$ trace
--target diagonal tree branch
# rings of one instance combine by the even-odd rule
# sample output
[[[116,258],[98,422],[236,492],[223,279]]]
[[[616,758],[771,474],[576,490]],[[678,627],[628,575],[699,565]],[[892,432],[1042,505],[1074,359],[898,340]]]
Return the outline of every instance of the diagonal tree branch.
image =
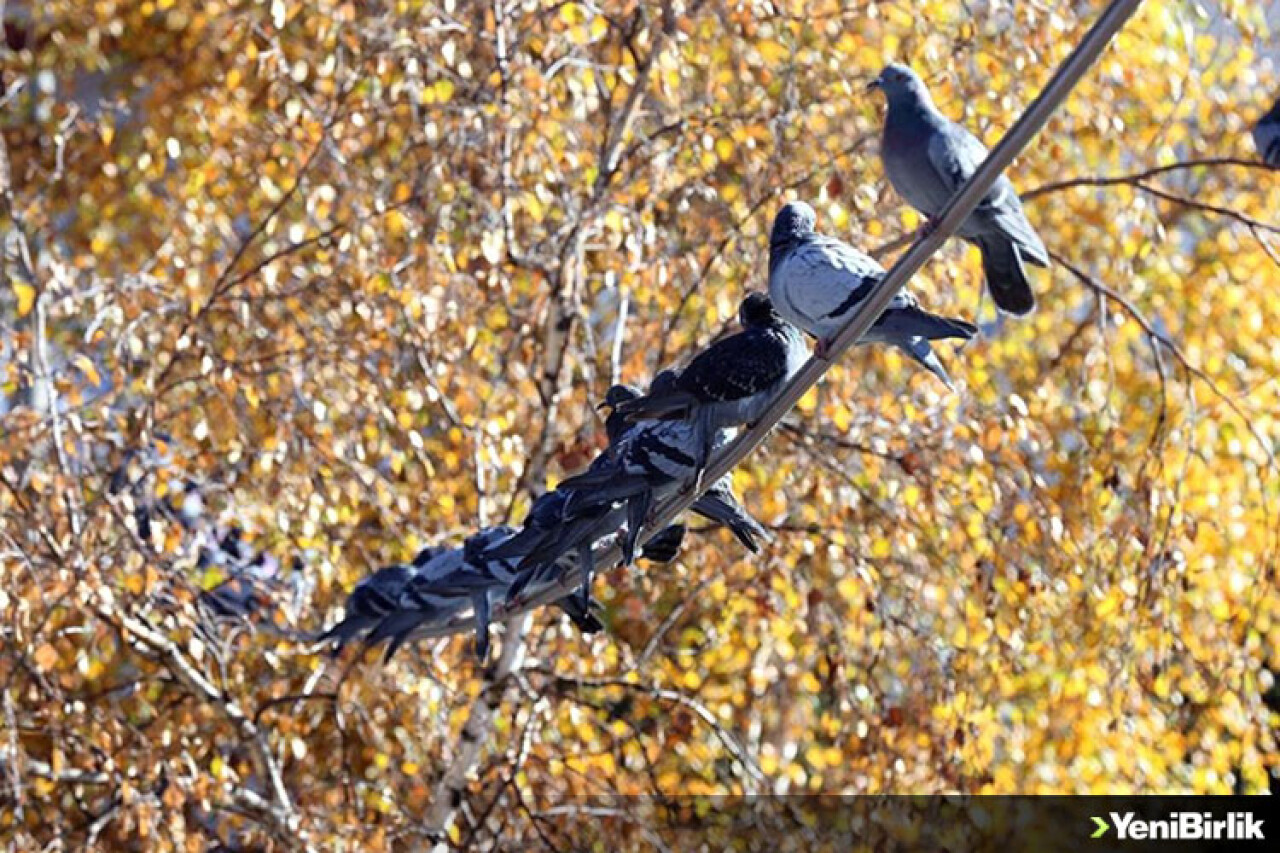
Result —
[[[1132,174],[1113,176],[1089,176],[1066,179],[1036,187],[1020,194],[1024,202],[1048,194],[1079,187],[1104,187],[1124,185],[1134,185],[1164,174],[1201,168],[1228,167],[1228,166],[1274,172],[1275,168],[1259,160],[1251,160],[1240,158],[1208,158],[1204,159],[1183,161],[1149,168]]]

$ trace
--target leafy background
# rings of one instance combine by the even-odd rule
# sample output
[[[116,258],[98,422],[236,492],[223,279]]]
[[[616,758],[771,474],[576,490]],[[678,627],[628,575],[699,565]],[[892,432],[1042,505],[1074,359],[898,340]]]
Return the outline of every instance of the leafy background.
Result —
[[[977,253],[951,242],[912,284],[932,308],[979,319],[984,335],[946,360],[962,389],[954,397],[891,351],[860,350],[843,361],[734,478],[739,492],[777,538],[752,560],[722,531],[701,531],[675,564],[600,580],[608,632],[583,638],[552,610],[536,615],[510,678],[486,682],[464,637],[423,645],[384,668],[371,656],[333,661],[288,635],[326,625],[358,578],[427,544],[522,514],[533,494],[583,465],[604,441],[593,406],[613,380],[641,381],[726,328],[744,291],[765,286],[768,223],[786,198],[811,199],[823,228],[889,260],[918,220],[887,187],[876,151],[882,104],[863,87],[887,60],[906,57],[927,77],[939,106],[994,144],[1102,10],[1102,3],[639,3],[278,0],[7,0],[2,70],[0,435],[1,833],[22,850],[52,841],[105,849],[386,849],[417,845],[446,819],[457,845],[571,849],[575,822],[604,821],[618,846],[651,844],[625,802],[589,818],[581,804],[615,794],[798,792],[1260,792],[1274,784],[1276,718],[1265,705],[1280,644],[1276,559],[1280,434],[1279,180],[1256,162],[1247,129],[1280,88],[1274,39],[1260,3],[1148,2],[1010,172],[1058,263],[1035,279],[1041,307],[1027,322],[1000,321],[981,296]],[[312,591],[271,630],[202,638],[190,603],[219,576],[195,570],[178,525],[159,525],[146,542],[108,479],[128,450],[161,442],[173,460],[154,476],[157,495],[190,478],[209,485],[211,512],[245,526],[257,547],[301,561]],[[450,767],[469,780],[457,805],[441,794]],[[469,718],[483,737],[472,751],[459,735]]]

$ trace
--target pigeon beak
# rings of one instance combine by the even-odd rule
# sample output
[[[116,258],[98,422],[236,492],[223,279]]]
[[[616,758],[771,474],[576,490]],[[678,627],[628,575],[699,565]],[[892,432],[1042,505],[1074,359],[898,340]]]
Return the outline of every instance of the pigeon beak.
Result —
[[[595,408],[597,412],[612,408],[611,404],[606,401],[599,403]]]
[[[869,92],[883,88],[883,81],[878,77],[870,81],[867,85],[865,90]]]

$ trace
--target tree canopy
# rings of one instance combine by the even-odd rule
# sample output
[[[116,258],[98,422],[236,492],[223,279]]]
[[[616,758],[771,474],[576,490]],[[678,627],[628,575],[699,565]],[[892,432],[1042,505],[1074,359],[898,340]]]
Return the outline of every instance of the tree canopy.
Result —
[[[699,530],[672,565],[611,572],[595,585],[607,631],[585,638],[553,609],[537,611],[510,679],[491,686],[463,637],[422,644],[384,668],[373,654],[331,660],[299,637],[329,623],[358,579],[427,545],[521,516],[535,495],[586,464],[605,441],[595,405],[614,380],[642,383],[726,329],[745,291],[765,288],[770,219],[788,198],[811,201],[822,229],[890,262],[920,220],[888,186],[876,152],[883,104],[863,89],[887,61],[906,58],[928,81],[939,108],[994,144],[1096,18],[1103,4],[844,2],[356,2],[352,0],[7,0],[0,68],[0,633],[0,835],[32,849],[58,836],[102,849],[205,849],[214,843],[375,850],[418,844],[482,690],[499,696],[451,829],[455,842],[571,849],[576,825],[604,821],[617,844],[644,845],[644,825],[620,804],[605,818],[573,808],[614,794],[1262,792],[1277,761],[1273,671],[1279,665],[1280,359],[1280,179],[1258,160],[1247,131],[1280,90],[1280,67],[1260,3],[1146,4],[1009,172],[1055,262],[1032,276],[1040,308],[1026,320],[999,319],[982,292],[978,253],[952,240],[912,283],[932,309],[975,319],[983,332],[960,351],[938,347],[959,390],[953,395],[894,351],[862,347],[839,363],[733,479],[739,495],[775,537],[753,558],[720,529]],[[243,526],[254,547],[300,565],[313,584],[302,607],[276,612],[264,630],[202,631],[193,603],[226,572],[197,564],[175,520],[140,531],[131,497],[110,482],[128,462],[158,499],[200,483],[211,514]],[[139,448],[158,449],[164,465],[139,464]]]

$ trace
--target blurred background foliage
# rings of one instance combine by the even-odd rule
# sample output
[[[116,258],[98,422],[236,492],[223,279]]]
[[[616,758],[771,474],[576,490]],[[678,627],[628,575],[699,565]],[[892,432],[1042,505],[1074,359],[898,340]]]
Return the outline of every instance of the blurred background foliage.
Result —
[[[888,188],[876,154],[882,104],[863,89],[887,60],[906,58],[926,77],[941,108],[994,144],[1102,10],[1098,2],[551,2],[372,0],[8,0],[3,7],[0,322],[0,702],[0,835],[29,850],[55,839],[106,849],[394,849],[423,843],[425,816],[483,682],[466,637],[422,645],[385,669],[371,656],[332,661],[291,636],[332,622],[347,590],[375,567],[522,513],[533,495],[584,464],[604,442],[594,405],[613,380],[641,382],[727,327],[745,290],[765,287],[768,223],[785,199],[812,200],[825,230],[889,260],[918,220]],[[701,531],[671,567],[611,573],[597,584],[608,632],[583,638],[554,610],[539,612],[459,809],[454,843],[571,849],[575,821],[605,822],[618,846],[650,844],[624,800],[591,817],[577,807],[620,794],[1263,791],[1274,784],[1276,718],[1265,705],[1280,654],[1276,565],[1280,432],[1280,179],[1258,164],[1246,130],[1280,90],[1274,30],[1261,3],[1148,2],[1010,172],[1058,263],[1035,279],[1041,307],[1027,322],[1001,321],[981,295],[978,254],[952,241],[913,284],[931,308],[977,319],[984,335],[946,360],[961,387],[956,396],[882,348],[849,356],[734,477],[747,505],[777,536],[752,560],[722,531]],[[161,443],[171,460],[152,475],[157,496],[198,481],[214,515],[243,526],[256,547],[302,563],[310,598],[269,630],[202,636],[190,603],[220,576],[194,568],[179,525],[159,522],[145,537],[108,481],[129,450]]]

